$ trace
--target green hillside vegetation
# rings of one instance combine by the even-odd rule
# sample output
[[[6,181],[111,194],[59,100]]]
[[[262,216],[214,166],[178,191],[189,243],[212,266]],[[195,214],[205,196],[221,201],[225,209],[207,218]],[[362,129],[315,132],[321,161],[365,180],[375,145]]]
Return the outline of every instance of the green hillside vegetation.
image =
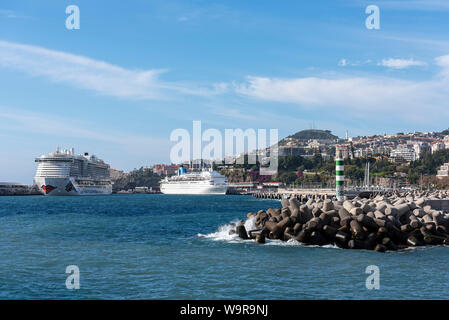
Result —
[[[140,169],[136,169],[132,171],[127,175],[121,177],[113,181],[114,182],[113,187],[113,192],[116,192],[120,190],[124,190],[133,189],[136,187],[159,187],[159,181],[161,180],[161,176],[153,173],[152,169],[146,168],[141,167]]]
[[[332,134],[330,130],[323,130],[311,129],[309,130],[303,130],[296,133],[290,136],[289,137],[289,138],[293,138],[301,140],[311,140],[315,139],[326,140],[334,140],[339,139],[338,137]]]
[[[345,177],[357,182],[363,180],[366,163],[370,162],[370,173],[371,177],[376,177],[391,178],[407,180],[412,183],[418,183],[421,176],[435,176],[440,166],[445,163],[449,163],[449,150],[445,149],[436,152],[433,154],[425,153],[420,160],[413,162],[409,166],[402,164],[395,164],[384,158],[377,159],[373,157],[358,158],[345,160]],[[298,184],[312,182],[320,182],[324,185],[334,181],[335,177],[335,164],[334,159],[324,161],[320,154],[316,154],[313,159],[306,159],[300,156],[288,156],[279,158],[278,176],[274,179],[287,184]],[[406,174],[402,179],[397,176],[401,173]]]
[[[436,152],[432,154],[429,152],[424,154],[420,159],[416,161],[411,163],[408,174],[411,181],[413,182],[417,182],[421,175],[436,175],[439,168],[442,165],[449,162],[449,149],[444,149]]]

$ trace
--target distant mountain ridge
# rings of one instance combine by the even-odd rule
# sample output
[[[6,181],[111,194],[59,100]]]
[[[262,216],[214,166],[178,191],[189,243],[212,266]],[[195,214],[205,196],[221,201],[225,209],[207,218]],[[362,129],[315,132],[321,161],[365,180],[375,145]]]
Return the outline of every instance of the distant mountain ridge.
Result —
[[[309,130],[304,130],[297,132],[294,134],[287,137],[288,138],[294,138],[300,140],[311,140],[315,139],[320,140],[334,140],[339,139],[339,137],[332,134],[330,130],[329,130],[307,129]]]

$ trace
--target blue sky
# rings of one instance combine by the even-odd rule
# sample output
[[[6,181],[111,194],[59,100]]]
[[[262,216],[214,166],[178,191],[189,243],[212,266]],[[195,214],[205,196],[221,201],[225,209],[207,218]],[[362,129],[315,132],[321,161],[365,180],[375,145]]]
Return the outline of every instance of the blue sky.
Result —
[[[312,127],[331,130],[342,137],[347,129],[351,135],[359,135],[405,131],[436,131],[448,128],[449,101],[449,2],[436,0],[386,1],[210,1],[8,1],[0,0],[0,181],[31,182],[35,171],[34,157],[54,150],[57,145],[95,153],[118,169],[127,171],[140,166],[169,161],[170,133],[177,128],[192,130],[192,120],[201,120],[204,128],[256,128],[277,128],[281,137]],[[80,30],[67,30],[65,8],[73,3],[80,8]],[[365,8],[372,3],[380,8],[380,30],[367,30]]]

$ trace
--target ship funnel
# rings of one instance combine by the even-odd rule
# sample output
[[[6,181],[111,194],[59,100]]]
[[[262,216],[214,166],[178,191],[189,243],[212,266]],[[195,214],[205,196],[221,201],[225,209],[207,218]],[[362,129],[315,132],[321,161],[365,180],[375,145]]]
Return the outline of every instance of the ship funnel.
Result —
[[[178,168],[178,176],[179,176],[186,173],[186,169],[182,166]]]
[[[75,153],[73,146],[70,150],[71,155],[74,155]]]

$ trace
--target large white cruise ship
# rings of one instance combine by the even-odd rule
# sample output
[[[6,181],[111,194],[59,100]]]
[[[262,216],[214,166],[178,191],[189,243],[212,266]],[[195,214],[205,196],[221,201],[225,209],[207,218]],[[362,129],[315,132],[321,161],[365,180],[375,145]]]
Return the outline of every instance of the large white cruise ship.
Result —
[[[112,185],[109,173],[109,166],[100,159],[93,155],[86,153],[83,155],[75,155],[74,149],[68,150],[60,150],[57,147],[56,152],[47,155],[43,155],[35,160],[38,164],[37,171],[34,180],[34,182],[39,188],[43,194],[53,196],[82,195],[104,195],[112,193]]]
[[[168,177],[163,180],[160,185],[161,192],[165,194],[226,194],[228,187],[227,178],[213,170],[187,173],[184,167],[179,167],[177,176]]]

